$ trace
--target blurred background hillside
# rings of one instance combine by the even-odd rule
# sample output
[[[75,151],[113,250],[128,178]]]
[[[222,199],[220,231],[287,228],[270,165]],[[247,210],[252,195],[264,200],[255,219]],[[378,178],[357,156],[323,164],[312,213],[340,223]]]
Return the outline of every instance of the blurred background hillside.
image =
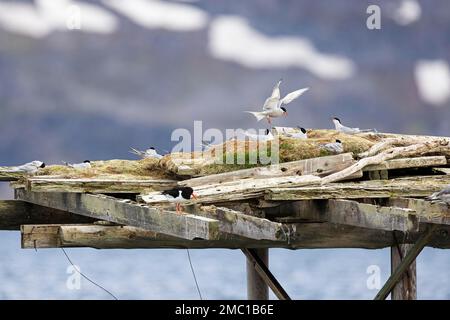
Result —
[[[319,0],[217,0],[213,1],[105,0],[97,1],[63,0],[0,0],[0,164],[11,165],[38,159],[47,163],[133,157],[127,152],[130,146],[144,148],[153,145],[165,149],[171,149],[170,134],[176,128],[192,128],[194,120],[203,120],[203,128],[244,128],[265,127],[242,110],[258,110],[278,79],[283,77],[282,94],[308,85],[312,89],[300,99],[288,106],[289,117],[276,121],[277,125],[290,126],[301,125],[308,128],[331,128],[330,116],[339,116],[347,125],[372,128],[388,132],[450,136],[450,2],[446,0]],[[370,298],[376,293],[365,288],[366,267],[374,262],[384,267],[383,275],[388,276],[387,250],[368,253],[360,250],[291,252],[274,250],[275,270],[304,298]],[[91,249],[76,250],[78,263],[97,264],[92,273],[114,287],[121,298],[196,298],[189,273],[184,270],[177,285],[166,287],[162,282],[166,270],[151,263],[167,256],[173,272],[180,261],[185,262],[185,253],[165,250],[99,253]],[[0,286],[0,298],[107,298],[86,283],[86,290],[68,293],[64,286],[66,262],[59,251],[40,253],[20,251],[18,236],[3,232],[0,250],[13,264],[7,268],[0,263],[0,279],[4,278],[5,287]],[[211,286],[210,298],[243,298],[244,261],[239,252],[213,251],[195,251],[196,262],[203,271],[203,284]],[[443,268],[450,260],[450,255],[429,250],[419,263],[419,279]],[[371,3],[381,6],[381,31],[366,28],[367,8]],[[422,298],[450,298],[449,293],[436,289],[443,283],[423,282]],[[134,265],[129,263],[135,259],[143,263],[129,284],[119,278]],[[137,289],[150,270],[156,279],[145,280],[154,285]],[[299,268],[294,275],[281,261],[291,260]],[[0,185],[0,195],[4,198],[12,197],[6,185]],[[44,287],[32,270],[34,265],[39,274],[47,276]],[[228,275],[220,277],[225,262],[233,265]],[[230,284],[226,292],[216,290],[226,283]],[[25,278],[22,272],[31,272],[31,276]]]

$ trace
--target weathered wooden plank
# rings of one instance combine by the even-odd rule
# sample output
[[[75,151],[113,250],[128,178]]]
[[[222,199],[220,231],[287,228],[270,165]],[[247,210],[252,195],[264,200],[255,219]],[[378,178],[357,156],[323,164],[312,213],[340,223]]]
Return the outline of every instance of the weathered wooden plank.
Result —
[[[220,184],[226,182],[252,178],[261,179],[286,176],[305,175],[311,175],[324,176],[341,170],[349,166],[355,162],[351,153],[347,153],[343,154],[289,162],[261,167],[240,170],[190,179],[179,182],[180,185],[194,187],[208,185]]]
[[[54,223],[58,224],[73,223],[91,223],[97,220],[91,218],[80,216],[67,212],[28,203],[23,201],[13,200],[2,200],[0,203],[0,230],[20,230],[20,225],[27,224],[45,224]]]
[[[446,203],[440,202],[434,202],[421,199],[403,198],[391,198],[383,201],[386,205],[395,206],[403,208],[407,208],[412,210],[418,215],[419,222],[424,223],[441,224],[446,225],[450,225],[450,207]]]
[[[332,200],[298,201],[287,203],[271,210],[271,215],[282,216],[291,215],[280,219],[284,222],[295,221],[320,221],[366,228],[390,231],[397,230],[405,232],[419,231],[419,225],[416,217],[412,209],[408,209],[389,207],[385,207],[345,200]]]
[[[360,160],[353,165],[336,173],[323,177],[322,184],[327,184],[342,180],[348,176],[370,165],[377,165],[396,158],[400,158],[414,157],[426,155],[431,153],[446,156],[450,153],[450,146],[449,141],[441,139],[432,140],[418,143],[404,147],[397,147],[386,150],[372,156],[366,157]]]
[[[367,198],[411,197],[423,197],[440,190],[450,183],[450,176],[417,176],[411,177],[388,180],[376,180],[356,182],[340,183],[334,183],[326,185],[316,186],[317,185],[310,186],[287,188],[270,188],[266,191],[265,200],[290,200],[329,199],[344,199]]]
[[[22,233],[22,248],[88,247],[100,249],[163,248],[226,248],[231,249],[254,248],[286,248],[290,249],[337,248],[356,248],[375,249],[393,246],[395,242],[390,231],[367,229],[350,226],[325,223],[300,223],[295,225],[295,233],[291,234],[289,241],[273,241],[238,238],[221,232],[218,240],[187,240],[169,236],[138,228],[127,226],[79,225],[47,225],[23,226]],[[435,233],[429,245],[438,248],[450,248],[450,226],[441,226],[439,232]],[[399,239],[399,243],[414,243],[424,229],[417,233],[410,233]]]
[[[394,169],[418,168],[421,167],[430,167],[442,165],[446,165],[447,161],[445,156],[426,156],[428,157],[423,157],[405,158],[389,160],[381,163],[380,164],[370,165],[364,168],[363,171],[391,170]]]
[[[305,176],[297,176],[277,177],[265,179],[247,179],[228,182],[217,185],[209,185],[201,187],[197,187],[195,191],[201,203],[217,203],[250,199],[263,197],[267,188],[281,186],[291,187],[304,185],[319,184],[322,178],[311,175],[307,175]],[[168,201],[158,196],[158,193],[151,193],[150,195],[138,196],[138,201],[142,201],[151,204],[156,204],[167,203]]]
[[[177,181],[173,180],[153,180],[155,179],[129,180],[103,179],[93,178],[64,179],[60,178],[46,178],[34,177],[27,179],[26,184],[25,184],[28,191],[39,192],[64,192],[83,193],[87,192],[92,193],[134,193],[149,192],[157,190],[164,190],[169,189],[177,185]]]
[[[219,221],[189,214],[180,214],[134,203],[128,200],[120,200],[115,198],[102,195],[83,194],[73,193],[43,193],[29,192],[22,189],[16,189],[16,198],[25,201],[90,217],[136,227],[185,239],[193,239],[197,238],[206,239],[214,239],[218,237],[219,229]]]
[[[196,214],[205,216],[219,221],[219,231],[251,239],[260,240],[283,241],[287,241],[286,233],[289,232],[290,226],[284,226],[280,223],[275,222],[265,219],[245,214],[226,208],[220,208],[213,206],[208,207],[203,207],[195,211]]]

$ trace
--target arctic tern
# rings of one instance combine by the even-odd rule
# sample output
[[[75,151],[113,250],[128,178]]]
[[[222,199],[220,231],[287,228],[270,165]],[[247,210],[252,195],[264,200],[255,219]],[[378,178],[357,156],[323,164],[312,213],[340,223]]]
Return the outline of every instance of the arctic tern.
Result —
[[[18,166],[11,167],[4,169],[0,169],[0,171],[9,173],[24,172],[22,173],[32,174],[36,173],[40,168],[44,168],[46,166],[44,162],[40,161],[34,161]]]
[[[279,80],[273,89],[271,96],[264,102],[263,108],[262,112],[246,111],[245,112],[253,114],[256,118],[258,122],[259,121],[266,118],[269,124],[273,123],[270,119],[282,116],[287,116],[287,111],[284,105],[286,105],[293,101],[299,97],[304,93],[309,90],[309,88],[305,88],[294,91],[288,94],[283,98],[281,100],[280,87],[282,80]]]

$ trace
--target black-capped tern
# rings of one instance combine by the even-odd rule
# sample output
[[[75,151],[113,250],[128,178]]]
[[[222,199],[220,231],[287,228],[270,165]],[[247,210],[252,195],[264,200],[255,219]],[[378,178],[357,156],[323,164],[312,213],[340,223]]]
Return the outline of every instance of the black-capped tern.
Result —
[[[132,150],[129,152],[137,155],[144,159],[145,158],[153,158],[160,159],[164,156],[158,153],[154,147],[150,147],[150,148],[144,151],[138,150],[134,148],[129,148]]]
[[[18,166],[17,166],[5,168],[6,169],[0,169],[0,171],[4,172],[11,173],[21,172],[29,174],[35,174],[40,168],[44,168],[46,166],[44,162],[40,161],[34,161]]]
[[[342,153],[344,150],[341,140],[336,139],[335,142],[324,144],[319,145],[323,148],[323,149],[333,153],[336,154]]]
[[[354,128],[348,127],[343,125],[340,119],[336,117],[335,116],[332,120],[335,126],[335,130],[343,133],[350,134],[354,134],[368,132],[378,132],[374,129],[364,129]]]
[[[264,101],[263,109],[261,112],[245,111],[246,112],[254,115],[258,121],[266,118],[269,124],[273,123],[270,119],[282,116],[287,116],[287,110],[283,106],[288,104],[293,101],[299,97],[304,93],[309,90],[309,88],[305,88],[294,91],[288,94],[283,98],[281,100],[280,87],[282,80],[279,80],[273,89],[271,96]]]
[[[65,165],[71,168],[80,169],[84,169],[91,168],[91,164],[90,160],[86,160],[81,163],[67,163],[69,162],[62,161],[64,164]]]
[[[247,131],[244,132],[244,133],[250,140],[259,141],[270,141],[274,139],[274,137],[272,133],[269,129],[266,129],[265,134],[263,135],[254,134]]]

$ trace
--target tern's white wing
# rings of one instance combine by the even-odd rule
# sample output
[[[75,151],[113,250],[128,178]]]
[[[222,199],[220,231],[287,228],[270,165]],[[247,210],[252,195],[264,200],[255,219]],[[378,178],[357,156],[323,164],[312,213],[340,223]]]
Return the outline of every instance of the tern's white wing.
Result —
[[[271,98],[275,98],[280,99],[281,97],[280,90],[279,88],[282,81],[283,80],[279,80],[273,89],[271,96]]]
[[[310,89],[308,88],[304,88],[295,91],[288,94],[281,100],[281,104],[284,105],[288,104],[299,97],[304,93]]]
[[[270,97],[268,98],[267,98],[263,106],[263,112],[266,111],[271,111],[275,110],[278,106],[279,102],[279,98],[276,98]]]
[[[263,106],[263,111],[272,110],[273,110],[277,107],[281,96],[279,87],[282,81],[283,80],[279,80],[273,89],[271,96],[265,100],[265,102]]]

